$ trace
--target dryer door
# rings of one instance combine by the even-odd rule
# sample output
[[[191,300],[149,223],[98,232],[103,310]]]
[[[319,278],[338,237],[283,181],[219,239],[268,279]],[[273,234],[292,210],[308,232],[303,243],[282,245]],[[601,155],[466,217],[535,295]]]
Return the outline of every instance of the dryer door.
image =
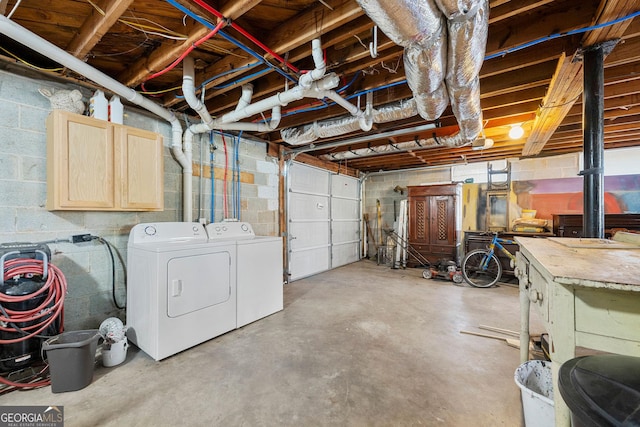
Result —
[[[172,317],[178,317],[207,307],[226,302],[231,296],[231,254],[227,251],[220,252],[171,258],[168,263],[167,298],[167,316]]]

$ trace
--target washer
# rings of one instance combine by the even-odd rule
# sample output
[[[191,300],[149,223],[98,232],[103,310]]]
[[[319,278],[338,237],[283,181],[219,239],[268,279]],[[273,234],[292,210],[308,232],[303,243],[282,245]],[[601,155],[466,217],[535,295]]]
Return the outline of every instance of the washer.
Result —
[[[250,224],[245,222],[226,222],[210,223],[206,228],[210,241],[229,239],[234,240],[237,247],[237,302],[236,327],[241,327],[279,311],[283,310],[283,245],[281,237],[256,236]]]
[[[127,334],[133,343],[156,360],[160,360],[227,332],[236,328],[236,242],[222,240],[209,242],[204,225],[197,223],[165,222],[137,224],[130,232],[128,248],[127,323],[129,329]]]

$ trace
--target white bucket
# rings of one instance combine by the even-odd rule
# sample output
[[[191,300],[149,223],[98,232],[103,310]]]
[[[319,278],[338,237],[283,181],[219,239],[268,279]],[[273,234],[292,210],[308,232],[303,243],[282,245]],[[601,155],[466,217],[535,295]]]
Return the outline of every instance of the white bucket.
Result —
[[[115,343],[103,343],[102,352],[102,362],[105,367],[112,367],[118,365],[123,362],[126,358],[128,345],[128,341],[125,336],[123,339]]]
[[[539,360],[532,360],[524,363],[517,368],[514,375],[515,381],[521,391],[521,396],[526,427],[553,427],[555,424],[555,415],[553,397],[553,383],[551,367],[551,362]]]

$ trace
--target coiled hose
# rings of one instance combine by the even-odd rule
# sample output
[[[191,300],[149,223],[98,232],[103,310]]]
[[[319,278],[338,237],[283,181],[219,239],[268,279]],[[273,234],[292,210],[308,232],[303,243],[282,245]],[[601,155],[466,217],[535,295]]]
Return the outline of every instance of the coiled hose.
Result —
[[[59,318],[60,322],[59,332],[63,332],[63,304],[67,289],[67,283],[63,273],[54,265],[48,262],[46,283],[37,292],[22,296],[13,296],[0,293],[0,330],[8,332],[18,332],[24,335],[15,339],[0,340],[0,345],[16,343],[35,337],[46,338],[38,335]],[[27,277],[43,275],[43,260],[18,258],[4,262],[4,278],[5,282],[17,276],[23,276]],[[24,311],[11,310],[4,307],[4,303],[19,303],[40,295],[46,295],[41,304],[33,309]],[[13,382],[0,376],[0,382],[9,386],[25,388],[33,388],[45,386],[51,384],[49,379],[25,383]],[[33,322],[30,326],[19,327],[16,323],[26,323]]]

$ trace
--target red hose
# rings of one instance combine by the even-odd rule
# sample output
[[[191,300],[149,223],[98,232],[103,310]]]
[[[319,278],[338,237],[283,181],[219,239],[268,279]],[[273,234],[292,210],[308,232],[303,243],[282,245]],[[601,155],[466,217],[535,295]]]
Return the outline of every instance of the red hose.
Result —
[[[20,328],[31,333],[21,337],[9,340],[0,340],[0,344],[11,344],[27,340],[40,333],[53,323],[59,316],[60,320],[60,332],[62,332],[63,318],[63,304],[67,288],[66,279],[60,270],[49,262],[47,279],[45,283],[37,292],[22,296],[12,296],[0,293],[0,303],[13,303],[25,301],[48,291],[47,297],[38,307],[25,311],[20,311],[5,309],[8,317],[0,313],[0,322],[11,323],[21,323],[35,321],[47,316],[47,318],[33,325]],[[5,282],[18,275],[42,275],[43,269],[43,261],[32,259],[13,259],[5,262],[4,280]],[[0,330],[11,332],[16,330],[8,325],[0,326]]]
[[[22,296],[11,296],[0,292],[0,304],[22,302],[47,292],[47,297],[39,306],[31,310],[21,311],[5,309],[7,317],[0,313],[0,322],[13,323],[32,322],[49,315],[49,317],[33,325],[21,327],[22,330],[31,332],[29,334],[15,339],[7,340],[0,340],[0,345],[20,342],[31,338],[40,333],[60,317],[60,328],[59,332],[63,332],[63,304],[67,289],[67,282],[61,271],[54,264],[48,263],[47,278],[45,283],[37,292]],[[6,282],[16,276],[31,275],[41,276],[43,272],[43,261],[32,259],[14,259],[4,262],[4,281]],[[46,386],[50,384],[49,378],[38,381],[22,383],[12,381],[0,376],[0,383],[17,388],[36,388]],[[0,330],[12,332],[16,329],[8,327],[0,327]],[[48,369],[47,364],[38,375],[42,374]]]

